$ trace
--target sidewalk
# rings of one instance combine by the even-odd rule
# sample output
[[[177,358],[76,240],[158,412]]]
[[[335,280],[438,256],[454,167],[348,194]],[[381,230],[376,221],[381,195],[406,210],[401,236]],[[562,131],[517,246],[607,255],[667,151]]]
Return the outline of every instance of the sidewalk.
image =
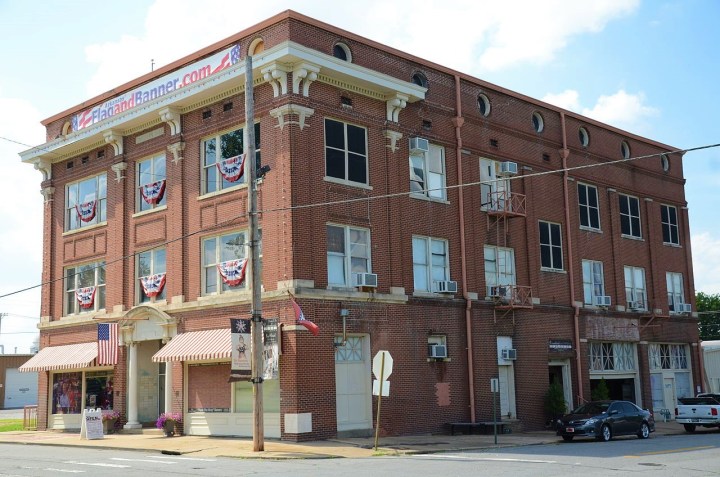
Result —
[[[374,438],[358,438],[336,439],[298,443],[265,439],[264,452],[254,452],[252,438],[240,437],[227,437],[182,436],[168,438],[157,432],[151,431],[141,434],[110,434],[99,440],[80,439],[79,433],[48,431],[20,431],[0,433],[0,443],[50,445],[133,450],[199,457],[218,457],[282,459],[337,458],[360,458],[385,455],[419,454],[480,449],[491,449],[496,447],[493,435],[424,435],[380,438],[377,453],[373,448]],[[509,447],[563,442],[552,432],[546,431],[506,434],[499,434],[497,447]],[[684,433],[683,426],[672,422],[656,422],[656,430],[650,437]]]

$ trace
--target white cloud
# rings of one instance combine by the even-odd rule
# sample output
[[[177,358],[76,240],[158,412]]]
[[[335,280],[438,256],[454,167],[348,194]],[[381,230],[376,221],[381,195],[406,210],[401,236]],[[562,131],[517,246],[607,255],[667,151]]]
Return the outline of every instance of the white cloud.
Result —
[[[710,294],[720,293],[720,259],[720,237],[711,235],[708,231],[703,233],[692,235],[691,240],[693,260],[694,281],[696,292],[704,292]]]
[[[623,128],[638,128],[645,119],[651,117],[655,116],[659,113],[658,109],[648,106],[644,104],[646,100],[644,93],[630,94],[621,89],[614,94],[607,96],[603,95],[599,97],[594,107],[583,109],[582,114],[602,122]]]
[[[542,99],[542,101],[552,104],[571,111],[579,112],[581,108],[579,100],[579,93],[575,90],[566,90],[561,93],[556,94],[548,93]]]

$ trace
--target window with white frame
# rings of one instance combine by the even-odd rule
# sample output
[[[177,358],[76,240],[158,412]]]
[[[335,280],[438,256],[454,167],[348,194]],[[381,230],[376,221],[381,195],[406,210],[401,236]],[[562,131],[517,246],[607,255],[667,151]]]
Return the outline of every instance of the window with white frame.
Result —
[[[625,290],[626,292],[627,308],[631,310],[647,310],[647,294],[645,280],[645,273],[643,268],[630,266],[624,266]]]
[[[325,146],[326,176],[344,181],[364,184],[368,184],[367,132],[365,128],[327,118],[325,118]]]
[[[688,355],[686,345],[678,344],[669,344],[651,343],[648,348],[649,360],[649,366],[651,370],[683,370],[688,369]]]
[[[65,280],[65,315],[70,315],[96,311],[105,308],[105,261],[99,261],[66,268],[64,276]]]
[[[203,275],[202,279],[203,295],[209,295],[247,288],[246,271],[247,264],[246,239],[246,232],[233,232],[222,235],[203,239],[202,244]]]
[[[480,174],[481,210],[501,210],[505,208],[505,201],[510,199],[511,188],[510,181],[500,173],[501,162],[484,158],[480,158]]]
[[[666,277],[667,292],[669,309],[670,312],[678,313],[682,311],[679,305],[685,304],[684,296],[683,277],[681,273],[667,272]]]
[[[484,257],[485,279],[487,291],[487,296],[492,296],[499,295],[506,296],[506,293],[499,292],[496,287],[500,287],[516,284],[516,275],[514,255],[514,249],[508,248],[484,245]]]
[[[328,286],[352,287],[355,282],[352,275],[358,273],[371,273],[370,230],[347,226],[337,225],[327,225],[326,229],[327,237],[327,252]]]
[[[622,235],[637,238],[641,238],[642,236],[640,225],[640,213],[639,198],[620,194],[619,199],[621,230]]]
[[[165,286],[166,282],[166,248],[159,248],[152,250],[145,251],[137,254],[137,265],[136,274],[138,303],[143,303],[150,302],[154,300],[162,300],[166,298]]]
[[[596,297],[605,296],[603,267],[603,263],[599,261],[587,260],[582,260],[584,299],[584,304],[595,305],[596,303]]]
[[[411,154],[409,159],[410,171],[410,189],[411,193],[437,199],[446,199],[445,152],[443,147],[430,144],[429,150],[423,153],[415,153]]]
[[[541,268],[549,270],[563,270],[562,246],[561,231],[560,224],[552,223],[543,221],[539,221],[539,225],[541,260]]]
[[[106,204],[107,200],[107,175],[105,173],[79,181],[66,185],[65,210],[65,231],[75,230],[84,227],[101,223],[107,220]]]
[[[202,173],[202,193],[205,194],[225,190],[247,182],[246,165],[244,155],[244,128],[234,130],[207,138],[202,141],[203,168]],[[256,167],[260,162],[260,124],[254,124],[255,142],[255,153]]]
[[[580,213],[580,227],[596,230],[600,230],[600,225],[599,204],[597,188],[586,184],[578,183],[578,197]]]
[[[137,162],[137,176],[136,209],[138,212],[152,209],[166,204],[166,159],[164,153],[151,158]]]
[[[412,240],[413,254],[413,267],[414,291],[435,292],[434,283],[440,281],[446,281],[450,279],[449,261],[448,252],[448,244],[447,240],[420,236],[413,236]]]
[[[624,372],[636,370],[635,355],[635,349],[633,344],[628,342],[589,342],[589,358],[590,371],[609,371]]]
[[[677,211],[676,207],[668,205],[661,205],[661,220],[662,224],[663,244],[679,245],[679,232]]]

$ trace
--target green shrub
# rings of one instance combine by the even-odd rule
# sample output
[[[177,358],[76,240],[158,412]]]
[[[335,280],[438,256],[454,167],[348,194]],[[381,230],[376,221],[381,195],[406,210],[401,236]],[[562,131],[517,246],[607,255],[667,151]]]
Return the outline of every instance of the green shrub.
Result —
[[[601,379],[595,388],[591,391],[591,399],[594,401],[602,400],[606,400],[610,399],[609,393],[609,389],[606,382],[604,378]]]

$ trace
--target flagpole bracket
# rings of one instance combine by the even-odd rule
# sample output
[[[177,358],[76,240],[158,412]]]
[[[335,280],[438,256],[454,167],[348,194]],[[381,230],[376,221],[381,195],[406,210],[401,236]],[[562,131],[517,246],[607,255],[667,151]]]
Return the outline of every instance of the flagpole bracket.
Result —
[[[262,377],[258,377],[256,378],[251,378],[251,380],[250,380],[252,384],[261,384],[264,382],[264,378]]]
[[[254,313],[254,311],[251,315],[251,321],[253,322],[257,322],[261,323],[263,321],[262,316],[260,313]]]

